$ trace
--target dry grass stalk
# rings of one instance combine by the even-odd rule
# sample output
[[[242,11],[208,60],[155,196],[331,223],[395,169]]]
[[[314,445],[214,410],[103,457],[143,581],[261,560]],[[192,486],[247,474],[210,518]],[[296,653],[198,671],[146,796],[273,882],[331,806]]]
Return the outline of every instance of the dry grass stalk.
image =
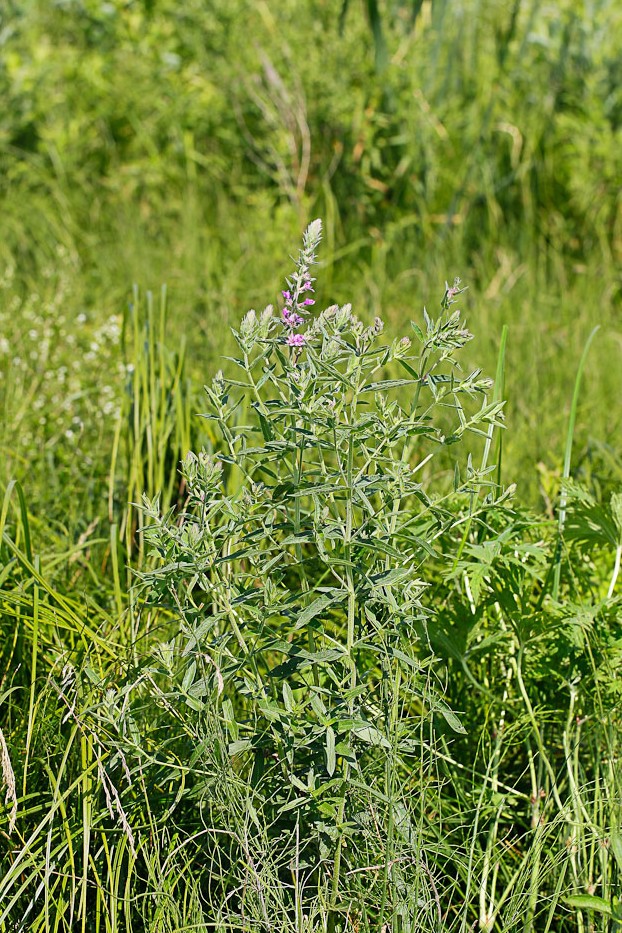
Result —
[[[6,742],[2,729],[0,727],[0,753],[2,776],[3,783],[6,788],[5,801],[7,805],[12,803],[9,819],[9,826],[8,831],[10,835],[15,827],[17,812],[17,801],[15,777],[14,772],[12,767]]]

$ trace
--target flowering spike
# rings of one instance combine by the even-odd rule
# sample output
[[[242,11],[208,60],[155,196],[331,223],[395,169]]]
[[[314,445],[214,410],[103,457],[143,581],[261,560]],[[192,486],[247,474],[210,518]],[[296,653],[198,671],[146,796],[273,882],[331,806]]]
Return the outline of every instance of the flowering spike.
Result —
[[[322,221],[318,218],[310,223],[304,233],[303,240],[305,252],[314,252],[320,242],[322,234]]]

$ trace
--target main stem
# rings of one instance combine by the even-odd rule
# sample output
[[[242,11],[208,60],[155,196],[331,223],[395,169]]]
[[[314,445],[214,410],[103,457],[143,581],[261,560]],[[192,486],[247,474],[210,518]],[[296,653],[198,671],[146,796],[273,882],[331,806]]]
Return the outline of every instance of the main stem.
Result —
[[[350,667],[350,696],[348,702],[348,713],[352,717],[354,700],[353,693],[358,678],[353,653],[355,639],[356,595],[351,564],[351,545],[353,522],[352,486],[353,478],[353,438],[351,433],[348,440],[346,475],[347,490],[345,535],[346,581],[348,593],[347,626],[347,641],[346,645],[348,660]],[[342,788],[337,817],[337,829],[339,834],[335,852],[331,904],[331,916],[329,922],[329,931],[334,930],[335,915],[334,911],[338,900],[343,842],[343,825],[345,814],[346,794],[350,773],[350,766],[347,760],[343,763]],[[356,395],[352,402],[352,413],[356,406]]]

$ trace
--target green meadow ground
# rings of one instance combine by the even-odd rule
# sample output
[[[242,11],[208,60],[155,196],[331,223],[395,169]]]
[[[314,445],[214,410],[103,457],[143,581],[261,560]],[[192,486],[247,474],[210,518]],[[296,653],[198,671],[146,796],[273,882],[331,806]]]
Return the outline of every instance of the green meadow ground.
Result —
[[[617,580],[622,546],[621,483],[622,12],[613,0],[407,2],[195,0],[11,0],[0,14],[0,493],[0,724],[4,809],[0,811],[0,931],[385,930],[614,931],[620,926],[619,619]],[[279,642],[321,653],[316,676],[287,668],[264,631],[275,619],[247,612],[249,653],[221,630],[204,644],[193,634],[204,605],[165,549],[146,544],[140,529],[158,520],[131,504],[160,494],[161,508],[185,509],[189,484],[178,468],[189,450],[227,451],[221,420],[199,418],[213,406],[202,389],[220,370],[239,382],[235,329],[249,308],[278,307],[304,228],[322,217],[313,310],[350,303],[365,327],[381,317],[386,345],[441,313],[446,282],[467,285],[456,306],[475,338],[459,348],[460,380],[477,368],[499,380],[485,401],[505,399],[504,422],[444,444],[457,410],[454,395],[408,415],[407,388],[395,397],[423,436],[431,424],[439,455],[421,467],[422,500],[371,489],[374,515],[419,515],[406,545],[387,516],[382,568],[348,537],[368,506],[324,490],[337,562],[342,561],[348,609],[324,606],[327,628],[317,630],[307,612],[325,584],[322,554],[310,559],[304,521],[317,530],[318,502],[302,499],[281,527],[260,532],[292,558],[284,575],[258,564],[256,578],[291,593],[296,607],[279,618]],[[227,466],[214,538],[175,539],[174,561],[196,569],[213,546],[231,563],[225,598],[244,604],[250,556],[235,557],[247,476]],[[406,612],[404,586],[388,582],[373,624],[384,655],[352,635],[371,598],[360,581],[397,570],[402,553],[422,587]],[[231,418],[254,425],[267,461],[273,455],[261,400],[244,398]],[[415,466],[424,457],[396,432],[396,456]],[[387,351],[381,378],[403,378],[399,354]],[[279,462],[274,477],[301,480],[294,460]],[[328,671],[324,654],[343,642],[345,655]],[[345,451],[336,434],[320,472]],[[597,325],[579,382],[581,354]],[[289,364],[274,351],[274,374]]]

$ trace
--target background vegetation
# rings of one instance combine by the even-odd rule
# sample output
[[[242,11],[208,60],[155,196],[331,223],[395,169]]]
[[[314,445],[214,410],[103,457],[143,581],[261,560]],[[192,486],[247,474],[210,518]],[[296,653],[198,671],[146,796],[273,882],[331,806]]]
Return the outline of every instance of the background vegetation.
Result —
[[[614,0],[401,2],[195,0],[9,0],[0,11],[0,310],[1,588],[0,749],[7,804],[1,814],[0,930],[360,929],[615,930],[619,917],[619,629],[616,584],[620,561],[620,263],[622,248],[622,14]],[[477,367],[499,378],[487,402],[507,398],[502,446],[496,433],[448,447],[421,474],[446,520],[417,576],[425,586],[415,633],[384,631],[382,643],[406,655],[362,656],[371,696],[358,778],[341,750],[338,793],[351,796],[352,813],[269,809],[245,745],[250,721],[274,737],[274,721],[236,681],[201,680],[212,656],[181,633],[179,607],[131,584],[158,567],[140,531],[157,517],[130,505],[160,494],[160,507],[182,508],[187,490],[177,468],[188,452],[223,445],[202,390],[220,367],[234,380],[235,329],[248,308],[277,304],[301,230],[318,215],[325,225],[315,292],[318,308],[349,302],[365,326],[382,317],[387,347],[428,309],[436,320],[445,282],[461,276],[460,307],[476,337],[460,350],[463,376]],[[285,670],[279,681],[279,707],[312,734],[305,753],[314,761],[331,755],[326,697],[307,709],[299,683]],[[465,494],[468,455],[494,469]],[[598,323],[577,397],[570,407],[581,351]],[[295,576],[303,613],[321,580]],[[336,845],[344,858],[339,892],[329,886]],[[486,496],[501,497],[512,482],[518,494],[478,511]],[[312,797],[306,774],[285,785]],[[386,377],[396,378],[396,360],[386,358]],[[572,461],[565,432],[574,417]]]

